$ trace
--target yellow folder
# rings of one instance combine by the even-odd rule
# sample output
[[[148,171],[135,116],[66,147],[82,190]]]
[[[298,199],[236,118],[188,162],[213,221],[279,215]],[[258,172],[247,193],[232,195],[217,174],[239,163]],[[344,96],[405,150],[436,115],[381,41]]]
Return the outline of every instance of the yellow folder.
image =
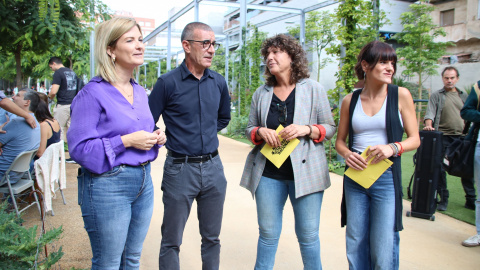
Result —
[[[288,157],[293,151],[300,141],[296,138],[289,141],[284,139],[279,135],[280,143],[281,141],[281,146],[273,148],[270,145],[266,144],[264,146],[261,150],[261,153],[269,160],[279,169]],[[276,130],[277,135],[284,127],[281,124]]]
[[[368,163],[367,167],[363,170],[356,170],[350,167],[345,171],[345,175],[346,175],[353,180],[362,186],[367,189],[391,166],[394,163],[388,159],[385,159],[376,164],[371,164],[372,158]],[[367,157],[367,152],[370,147],[369,145],[361,155],[365,160]]]

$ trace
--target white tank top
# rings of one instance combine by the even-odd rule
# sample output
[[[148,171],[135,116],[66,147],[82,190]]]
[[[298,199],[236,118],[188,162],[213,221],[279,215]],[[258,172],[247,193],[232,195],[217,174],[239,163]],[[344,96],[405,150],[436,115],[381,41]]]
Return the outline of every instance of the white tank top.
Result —
[[[352,125],[354,134],[353,137],[353,149],[362,153],[368,146],[372,146],[382,144],[388,144],[386,129],[386,106],[387,96],[379,112],[372,116],[366,115],[363,109],[362,104],[360,96],[357,102],[355,108],[352,118]]]

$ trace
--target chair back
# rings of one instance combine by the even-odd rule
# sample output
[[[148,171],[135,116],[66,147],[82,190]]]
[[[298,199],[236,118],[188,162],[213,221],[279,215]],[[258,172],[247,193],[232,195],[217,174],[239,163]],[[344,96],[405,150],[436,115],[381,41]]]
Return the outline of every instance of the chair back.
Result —
[[[18,172],[22,172],[29,171],[31,162],[38,149],[33,149],[35,150],[25,151],[21,153],[15,158],[10,167],[5,174],[6,175],[11,171]]]

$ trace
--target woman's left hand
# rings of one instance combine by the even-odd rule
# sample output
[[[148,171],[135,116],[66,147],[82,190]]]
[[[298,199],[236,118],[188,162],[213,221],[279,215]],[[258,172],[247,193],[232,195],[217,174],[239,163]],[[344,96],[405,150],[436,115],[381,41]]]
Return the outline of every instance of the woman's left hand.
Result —
[[[162,130],[158,129],[153,132],[158,135],[157,142],[158,145],[163,145],[165,144],[167,140],[166,135]]]
[[[307,126],[303,125],[292,124],[282,129],[279,133],[283,139],[290,140],[294,139],[295,138],[305,136],[309,134],[311,129]]]
[[[371,164],[375,164],[386,158],[387,158],[391,157],[394,153],[392,148],[388,145],[378,145],[370,147],[367,153],[367,161],[372,160]]]

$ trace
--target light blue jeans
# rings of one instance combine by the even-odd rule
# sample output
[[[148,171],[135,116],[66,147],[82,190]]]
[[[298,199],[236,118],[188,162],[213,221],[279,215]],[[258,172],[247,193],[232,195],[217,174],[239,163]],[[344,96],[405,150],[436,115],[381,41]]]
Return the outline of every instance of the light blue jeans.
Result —
[[[152,215],[154,194],[150,170],[150,164],[133,167],[124,165],[114,167],[111,171],[99,175],[93,174],[83,168],[78,177],[78,202],[81,207],[85,228],[89,236],[93,255],[92,262],[92,269],[139,269],[141,253]]]
[[[476,222],[476,226],[477,234],[480,234],[480,142],[477,142],[476,145],[474,157],[474,179],[476,187],[477,193],[477,195],[475,203]]]
[[[294,181],[277,180],[265,177],[262,177],[255,193],[259,228],[259,237],[257,249],[257,255],[255,267],[256,270],[266,270],[273,269],[278,243],[282,228],[282,218],[284,206],[288,196],[292,204],[295,218],[295,229],[299,244],[302,258],[305,270],[315,270],[322,269],[320,254],[319,227],[321,206],[323,198],[323,191],[296,198]]]
[[[392,171],[389,169],[367,190],[346,176],[344,185],[347,214],[346,242],[347,256],[350,270],[355,269],[380,269],[385,270],[394,269],[398,269],[399,263],[399,233],[394,231],[395,221],[395,197]]]

